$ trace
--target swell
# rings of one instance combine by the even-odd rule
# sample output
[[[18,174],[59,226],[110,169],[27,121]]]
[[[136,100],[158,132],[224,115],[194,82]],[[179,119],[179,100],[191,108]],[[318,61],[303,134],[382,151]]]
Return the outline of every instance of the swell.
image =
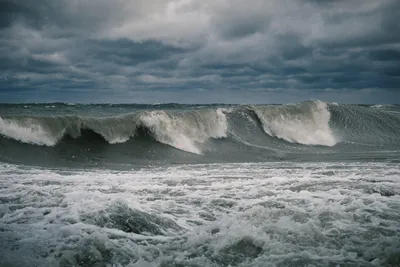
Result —
[[[46,160],[59,158],[68,159],[74,158],[82,163],[105,161],[128,162],[152,159],[159,161],[180,163],[185,162],[252,161],[279,159],[304,158],[311,155],[315,158],[322,154],[339,155],[344,152],[353,151],[360,152],[369,150],[400,150],[400,114],[397,106],[383,108],[374,106],[340,105],[316,101],[308,101],[300,103],[287,105],[255,105],[227,107],[209,106],[204,108],[192,107],[145,110],[118,115],[102,117],[75,115],[60,115],[54,116],[40,115],[9,115],[0,117],[0,159],[8,161],[17,159],[41,157]]]
[[[375,147],[381,146],[389,146],[395,149],[399,147],[400,143],[400,107],[396,106],[379,106],[384,108],[376,108],[376,106],[367,106],[345,105],[329,104],[329,110],[331,114],[331,120],[330,122],[331,128],[335,130],[335,134],[341,139],[343,143],[348,143],[356,145],[363,145]]]

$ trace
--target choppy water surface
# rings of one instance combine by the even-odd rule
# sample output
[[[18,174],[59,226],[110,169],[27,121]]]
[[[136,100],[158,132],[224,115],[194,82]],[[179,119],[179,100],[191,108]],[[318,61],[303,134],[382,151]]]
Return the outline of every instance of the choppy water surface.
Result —
[[[399,165],[400,123],[399,106],[344,106],[317,101],[281,106],[189,106],[175,105],[153,106],[73,106],[62,104],[46,105],[0,105],[0,266],[286,266],[400,266],[400,169]]]

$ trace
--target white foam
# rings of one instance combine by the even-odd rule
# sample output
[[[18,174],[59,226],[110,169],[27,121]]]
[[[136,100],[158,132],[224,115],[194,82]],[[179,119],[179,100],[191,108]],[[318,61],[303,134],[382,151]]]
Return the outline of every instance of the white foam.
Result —
[[[108,143],[111,144],[115,144],[124,143],[128,141],[130,137],[128,136],[115,136],[111,138],[105,138]]]
[[[5,164],[0,164],[0,194],[2,198],[0,206],[0,263],[6,266],[53,266],[80,265],[75,260],[87,261],[86,265],[95,266],[97,262],[111,266],[228,266],[236,258],[235,266],[285,266],[301,263],[312,266],[349,264],[356,266],[370,265],[371,260],[379,266],[384,266],[398,255],[400,236],[399,211],[398,206],[400,199],[399,169],[396,163],[304,163],[281,162],[277,163],[254,163],[187,165],[153,168],[120,172],[107,170],[74,171],[68,170],[57,171]],[[99,217],[107,218],[107,212],[116,202],[144,212],[173,220],[185,230],[167,232],[164,236],[129,233],[112,227],[113,220],[101,227],[92,223]]]
[[[113,144],[124,143],[128,141],[130,137],[134,136],[135,126],[130,116],[114,116],[109,118],[108,117],[100,118],[91,118],[79,117],[83,124],[87,126],[90,129],[101,135],[109,144]]]
[[[226,117],[222,110],[218,109],[217,110],[205,111],[194,111],[185,113],[181,116],[178,114],[174,115],[168,114],[163,111],[154,111],[146,112],[140,115],[140,120],[145,126],[151,130],[157,140],[158,141],[172,146],[185,151],[197,154],[202,154],[202,148],[199,146],[210,138],[219,138],[226,137],[226,134],[228,126]]]
[[[370,107],[375,108],[381,108],[385,107],[385,105],[377,104]]]
[[[289,142],[294,142],[306,145],[316,145],[333,146],[338,142],[329,125],[330,113],[327,108],[327,104],[320,101],[310,103],[307,107],[302,107],[297,110],[285,110],[286,106],[270,107],[265,109],[255,108],[255,112],[262,122],[264,131],[268,134],[285,140]]]
[[[8,138],[10,138],[26,143],[41,145],[52,146],[56,144],[60,136],[54,136],[49,132],[39,125],[32,122],[27,121],[24,123],[20,123],[6,119],[2,119],[0,116],[0,134]]]
[[[98,118],[76,116],[72,117],[36,118],[31,118],[27,117],[15,119],[0,118],[0,134],[8,138],[11,138],[26,143],[40,145],[53,146],[61,139],[64,134],[68,134],[75,138],[81,136],[81,127],[89,129],[101,135],[110,144],[122,143],[126,142],[135,135],[138,124],[142,124],[146,127],[150,129],[157,141],[164,143],[185,151],[198,154],[202,154],[202,149],[201,145],[210,138],[218,138],[225,137],[228,125],[226,117],[222,109],[215,110],[204,110],[179,112],[151,111],[141,113],[138,115],[128,115]]]

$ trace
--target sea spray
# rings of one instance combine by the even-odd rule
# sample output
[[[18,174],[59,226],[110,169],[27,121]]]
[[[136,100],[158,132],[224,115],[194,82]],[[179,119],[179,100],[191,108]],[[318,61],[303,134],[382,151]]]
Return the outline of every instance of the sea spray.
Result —
[[[270,106],[254,107],[255,112],[262,123],[264,131],[268,134],[288,141],[306,145],[316,145],[333,146],[338,142],[329,125],[330,117],[330,113],[327,108],[327,104],[323,102],[317,101],[315,102],[307,102],[294,105]]]

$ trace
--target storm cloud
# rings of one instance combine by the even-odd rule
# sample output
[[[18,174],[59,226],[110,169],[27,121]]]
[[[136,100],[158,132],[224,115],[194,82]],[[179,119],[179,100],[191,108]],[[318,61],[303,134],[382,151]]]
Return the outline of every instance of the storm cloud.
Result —
[[[246,103],[276,103],[302,101],[312,98],[330,101],[360,103],[375,102],[400,103],[400,2],[396,0],[324,0],[251,0],[116,0],[112,1],[70,0],[1,0],[0,5],[0,102],[42,102],[55,101],[78,102],[122,102],[139,103],[172,102],[206,103],[213,102]]]

